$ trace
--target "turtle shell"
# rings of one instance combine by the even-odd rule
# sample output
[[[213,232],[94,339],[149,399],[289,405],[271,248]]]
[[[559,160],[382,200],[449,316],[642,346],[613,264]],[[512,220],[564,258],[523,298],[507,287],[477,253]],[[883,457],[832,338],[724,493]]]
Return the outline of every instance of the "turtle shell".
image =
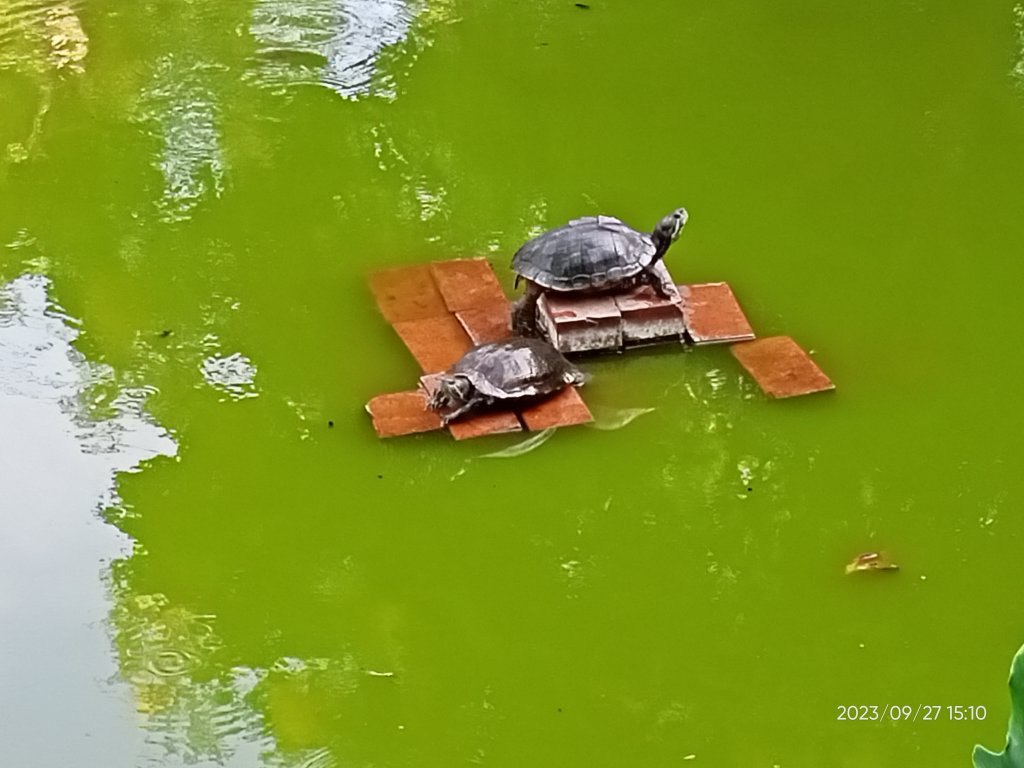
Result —
[[[480,393],[491,398],[500,399],[535,397],[555,393],[574,380],[582,380],[583,374],[549,343],[543,340],[526,338],[513,338],[506,341],[487,343],[475,347],[466,353],[452,368],[451,372],[464,374]]]
[[[638,232],[614,217],[598,216],[576,219],[561,227],[550,230],[525,243],[513,256],[512,268],[517,274],[536,283],[544,288],[559,291],[596,290],[613,287],[634,277],[652,262],[656,249],[650,235]]]

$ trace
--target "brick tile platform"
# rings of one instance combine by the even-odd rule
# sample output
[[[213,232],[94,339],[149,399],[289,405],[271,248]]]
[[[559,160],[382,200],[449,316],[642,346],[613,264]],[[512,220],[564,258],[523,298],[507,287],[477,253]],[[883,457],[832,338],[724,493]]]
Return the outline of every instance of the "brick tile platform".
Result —
[[[728,283],[719,282],[676,286],[679,295],[670,299],[659,298],[648,285],[615,295],[544,294],[538,302],[538,321],[553,343],[565,353],[603,350],[618,351],[642,344],[672,342],[699,345],[730,343],[735,356],[766,393],[773,397],[788,397],[835,388],[832,382],[789,336],[757,339]],[[510,336],[510,306],[487,259],[474,257],[381,271],[370,277],[371,287],[382,314],[393,326],[424,372],[419,389],[377,396],[366,405],[378,434],[383,437],[440,429],[440,416],[425,407],[436,378],[474,345],[499,340]],[[585,423],[593,419],[577,389],[570,387],[550,399],[522,410],[486,413],[451,424],[448,429],[457,440],[525,428],[535,430]],[[660,273],[671,282],[666,267],[658,264]]]
[[[454,312],[482,306],[508,302],[498,280],[487,260],[480,258],[434,262],[429,265],[434,279],[448,311]]]
[[[834,385],[804,350],[789,336],[775,336],[737,344],[731,347],[732,353],[766,393],[773,397],[784,398],[835,389]]]
[[[684,319],[688,340],[695,345],[718,343],[728,343],[753,339],[755,335],[749,323],[729,285],[723,282],[679,286],[683,299]]]
[[[448,430],[456,440],[463,440],[493,434],[516,432],[523,429],[521,422],[515,412],[507,411],[481,413],[449,424]]]
[[[446,370],[473,346],[470,338],[456,318],[448,313],[441,316],[396,322],[393,327],[419,364],[422,370],[427,373]]]
[[[372,419],[374,428],[378,435],[383,438],[441,429],[441,421],[439,415],[426,407],[426,394],[421,390],[410,391],[378,395],[370,400],[366,408]]]
[[[443,298],[436,285],[429,265],[415,265],[415,266],[386,270],[375,273],[370,277],[371,288],[382,313],[388,321],[392,323],[444,315],[448,311]]]
[[[366,405],[379,436],[387,437],[441,429],[440,415],[427,409],[427,400],[440,373],[448,369],[475,344],[501,340],[510,335],[510,306],[488,261],[482,258],[455,260],[388,270],[373,275],[370,282],[377,304],[424,372],[418,390],[376,396]],[[512,410],[479,414],[450,424],[447,430],[458,440],[490,434],[523,430],[524,423],[531,429],[573,425],[592,420],[589,410],[572,387],[553,398],[524,411],[524,418]]]
[[[523,410],[520,415],[526,427],[532,431],[537,431],[554,427],[558,427],[588,423],[593,420],[592,414],[575,387],[567,387],[553,397]]]
[[[499,341],[511,335],[510,312],[510,305],[504,299],[498,303],[458,311],[454,314],[474,344],[478,344]]]

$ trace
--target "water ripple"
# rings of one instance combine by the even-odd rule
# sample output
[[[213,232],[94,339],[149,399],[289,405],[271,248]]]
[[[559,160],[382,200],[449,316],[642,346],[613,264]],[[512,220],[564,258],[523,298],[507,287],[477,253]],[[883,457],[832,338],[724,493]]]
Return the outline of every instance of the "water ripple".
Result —
[[[1013,11],[1017,36],[1018,58],[1012,70],[1012,74],[1019,84],[1024,85],[1024,3],[1019,3],[1014,6]]]
[[[211,82],[214,76],[226,71],[224,66],[167,54],[156,62],[150,84],[142,93],[135,120],[147,127],[150,135],[160,140],[161,150],[152,163],[164,179],[163,194],[156,204],[162,221],[171,222],[187,220],[201,203],[211,196],[218,198],[224,193],[226,164],[222,149],[219,128],[221,110]]]
[[[83,3],[79,1],[54,3],[35,0],[6,0],[0,7],[0,70],[10,68],[26,71],[64,70],[77,73],[84,71],[84,61],[89,49],[89,39],[82,26],[78,12]]]
[[[335,768],[337,762],[329,749],[325,747],[319,749],[308,751],[304,756],[297,768]]]
[[[9,142],[0,155],[0,159],[13,163],[21,163],[31,158],[36,152],[42,134],[44,122],[52,104],[54,86],[65,76],[82,74],[86,68],[84,62],[89,50],[89,38],[82,26],[78,13],[81,2],[52,3],[21,0],[6,0],[0,3],[0,71],[9,70],[28,74],[33,81],[36,91],[31,123],[27,133],[19,140]]]
[[[349,100],[372,94],[392,99],[395,94],[394,84],[378,72],[378,63],[384,51],[406,39],[416,15],[407,0],[259,0],[254,7],[249,31],[259,44],[247,78],[276,91],[299,85],[323,85]]]
[[[207,358],[202,361],[200,368],[204,380],[213,388],[224,393],[232,400],[237,400],[256,396],[255,379],[257,371],[255,364],[240,352],[225,356],[216,355]]]

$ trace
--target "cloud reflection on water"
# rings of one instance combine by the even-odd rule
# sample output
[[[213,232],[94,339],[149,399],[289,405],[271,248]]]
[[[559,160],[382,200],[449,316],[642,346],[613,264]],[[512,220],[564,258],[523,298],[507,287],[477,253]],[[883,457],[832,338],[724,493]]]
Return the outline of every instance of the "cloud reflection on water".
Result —
[[[141,747],[125,689],[102,681],[116,679],[117,669],[110,656],[110,639],[99,619],[109,610],[109,595],[99,575],[109,560],[130,554],[129,539],[97,516],[100,509],[117,503],[116,473],[136,471],[144,460],[177,452],[173,439],[143,414],[146,389],[116,390],[111,397],[102,385],[113,373],[105,366],[89,362],[72,345],[79,333],[76,322],[49,300],[49,280],[30,273],[0,287],[0,474],[0,626],[0,657],[5,659],[4,685],[0,687],[0,717],[4,730],[4,755],[11,765],[132,765]]]

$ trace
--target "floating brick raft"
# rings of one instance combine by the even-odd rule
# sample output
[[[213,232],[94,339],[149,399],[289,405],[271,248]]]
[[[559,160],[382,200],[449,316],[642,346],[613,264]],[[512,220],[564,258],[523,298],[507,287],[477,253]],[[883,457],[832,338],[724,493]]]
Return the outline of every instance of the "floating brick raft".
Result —
[[[675,296],[659,298],[648,285],[617,294],[587,295],[544,294],[538,302],[538,323],[551,342],[565,353],[621,350],[652,343],[731,344],[735,356],[766,393],[774,397],[789,397],[833,388],[832,383],[792,338],[774,337],[758,340],[729,285],[721,282],[676,286]],[[380,271],[371,276],[371,287],[381,311],[419,364],[423,374],[416,390],[379,395],[366,404],[379,437],[388,437],[441,429],[441,419],[425,405],[441,373],[449,369],[472,345],[504,339],[510,335],[510,305],[487,259],[473,257]],[[447,429],[457,439],[525,429],[536,430],[591,422],[591,413],[575,388],[567,387],[554,397],[524,409],[484,413],[450,424]],[[671,279],[662,263],[657,267],[671,285]]]
[[[370,400],[367,407],[379,436],[388,437],[441,429],[441,419],[425,406],[439,376],[475,344],[501,340],[510,335],[510,306],[486,258],[446,261],[379,272],[371,277],[371,287],[381,310],[418,363],[423,374],[416,390],[380,395]],[[591,413],[574,387],[567,387],[554,397],[524,409],[490,412],[453,422],[447,428],[459,440],[489,434],[578,424],[592,421]]]

